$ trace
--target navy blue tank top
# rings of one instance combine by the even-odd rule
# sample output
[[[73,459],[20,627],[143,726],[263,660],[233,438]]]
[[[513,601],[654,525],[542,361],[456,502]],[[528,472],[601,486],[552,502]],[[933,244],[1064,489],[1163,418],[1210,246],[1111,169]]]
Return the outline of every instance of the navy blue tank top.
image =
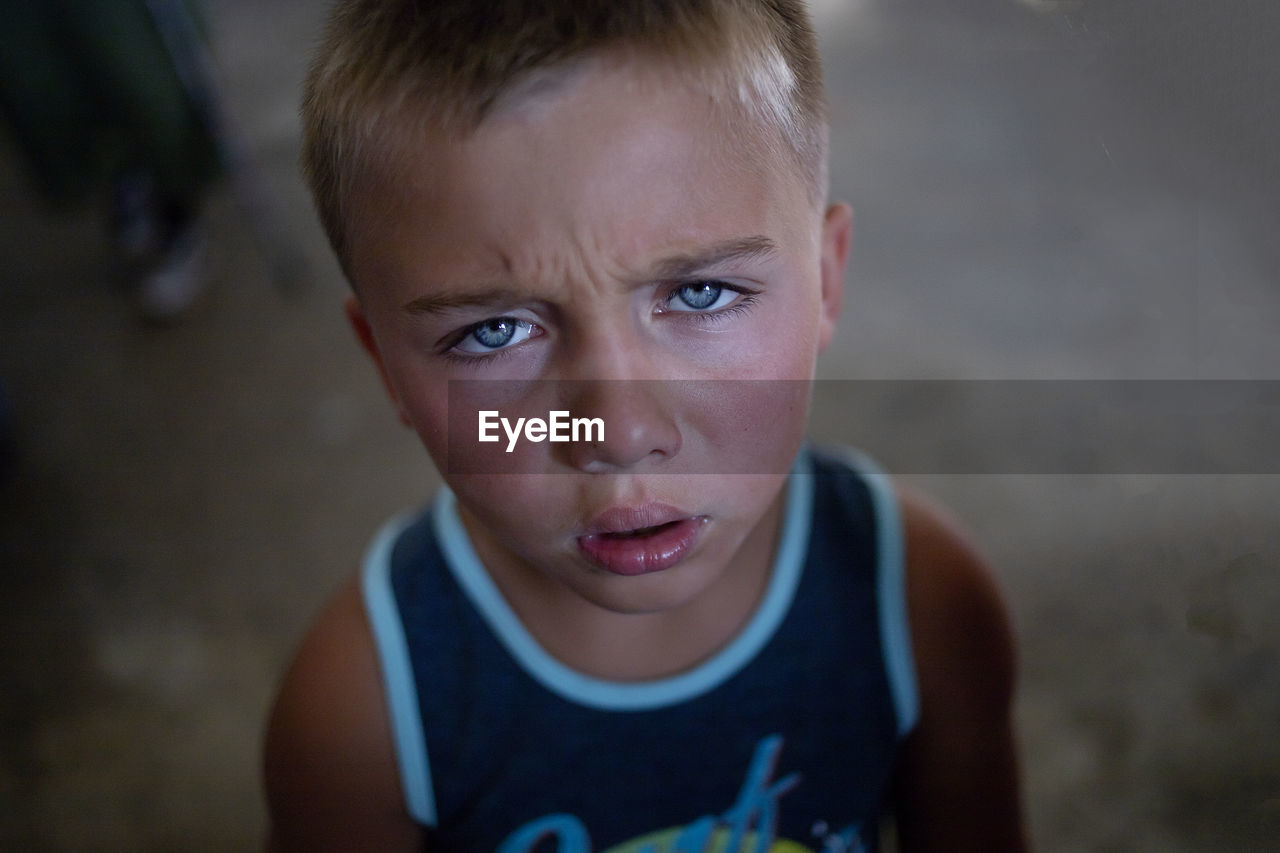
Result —
[[[427,513],[395,520],[382,529],[365,559],[363,592],[381,662],[407,810],[424,827],[429,849],[450,851],[662,853],[678,851],[831,851],[874,850],[899,744],[916,722],[918,707],[905,608],[902,537],[896,500],[888,480],[857,454],[828,455],[803,451],[790,475],[779,544],[766,593],[745,629],[714,657],[681,675],[643,683],[606,682],[569,669],[543,650],[521,624],[479,561],[457,515],[453,496],[445,489]]]

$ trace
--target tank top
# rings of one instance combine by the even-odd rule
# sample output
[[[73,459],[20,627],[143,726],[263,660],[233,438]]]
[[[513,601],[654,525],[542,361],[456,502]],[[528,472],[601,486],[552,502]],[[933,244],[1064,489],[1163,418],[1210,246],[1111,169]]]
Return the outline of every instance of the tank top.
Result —
[[[545,652],[519,622],[475,554],[447,488],[424,513],[394,519],[377,535],[366,556],[361,583],[382,671],[407,810],[424,827],[430,850],[587,853],[874,851],[898,748],[919,715],[906,614],[902,534],[896,498],[888,479],[861,455],[803,450],[789,475],[779,542],[765,593],[744,629],[712,658],[677,676],[641,683],[611,682],[576,673]]]

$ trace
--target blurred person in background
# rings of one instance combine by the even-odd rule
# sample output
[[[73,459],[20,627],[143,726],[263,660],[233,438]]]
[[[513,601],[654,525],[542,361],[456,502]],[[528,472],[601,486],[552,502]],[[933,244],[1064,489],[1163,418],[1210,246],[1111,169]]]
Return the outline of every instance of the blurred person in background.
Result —
[[[0,0],[4,24],[0,29],[0,111],[40,193],[60,207],[107,194],[111,237],[134,287],[140,314],[147,320],[169,323],[189,308],[204,286],[203,237],[199,219],[202,198],[224,169],[200,90],[200,65],[193,48],[203,37],[203,18],[195,0]]]

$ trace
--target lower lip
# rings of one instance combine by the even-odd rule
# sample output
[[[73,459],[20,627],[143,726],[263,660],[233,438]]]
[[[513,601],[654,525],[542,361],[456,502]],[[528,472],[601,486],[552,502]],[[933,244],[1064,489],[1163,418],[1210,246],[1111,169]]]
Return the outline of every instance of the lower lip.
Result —
[[[601,569],[621,576],[636,576],[665,570],[681,562],[688,554],[697,540],[704,521],[700,518],[687,518],[666,525],[645,536],[618,537],[601,534],[592,534],[579,537],[577,541],[581,551],[588,560]]]

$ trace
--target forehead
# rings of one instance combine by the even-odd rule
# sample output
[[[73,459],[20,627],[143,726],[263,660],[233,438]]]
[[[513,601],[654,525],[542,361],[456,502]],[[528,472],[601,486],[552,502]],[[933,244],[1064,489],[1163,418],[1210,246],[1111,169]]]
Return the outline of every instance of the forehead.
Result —
[[[471,280],[517,284],[622,275],[643,269],[655,256],[696,252],[707,246],[762,235],[784,249],[808,242],[815,232],[815,210],[805,182],[780,149],[774,134],[665,67],[600,60],[543,79],[503,103],[465,138],[421,137],[405,147],[396,179],[375,180],[357,208],[366,211],[351,253],[360,283],[420,288],[444,281],[454,286]]]

